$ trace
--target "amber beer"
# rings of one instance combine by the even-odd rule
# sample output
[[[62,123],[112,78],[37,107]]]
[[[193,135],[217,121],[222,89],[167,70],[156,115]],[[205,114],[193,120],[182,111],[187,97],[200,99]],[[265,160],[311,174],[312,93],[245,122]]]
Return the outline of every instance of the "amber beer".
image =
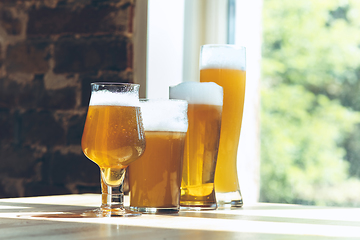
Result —
[[[141,109],[143,116],[146,144],[146,150],[142,156],[135,162],[130,165],[128,170],[129,176],[130,202],[130,208],[137,211],[150,213],[165,212],[176,212],[179,210],[180,192],[182,163],[184,146],[187,128],[187,102],[179,100],[141,100]]]
[[[215,178],[215,187],[219,206],[220,205],[242,206],[243,201],[241,195],[238,181],[236,160],[241,127],[244,103],[246,77],[245,54],[245,48],[229,45],[205,45],[201,47],[200,62],[200,82],[214,82],[223,87],[224,94],[222,118],[220,142]]]
[[[222,87],[214,83],[207,83],[185,82],[170,88],[170,98],[182,99],[187,100],[189,104],[188,109],[188,121],[189,125],[185,142],[183,168],[182,175],[180,207],[188,209],[195,209],[199,210],[206,209],[216,209],[217,206],[216,201],[214,185],[214,177],[219,145],[221,119],[223,96]]]
[[[132,207],[141,208],[152,208],[173,209],[177,210],[179,206],[180,186],[182,159],[184,146],[184,142],[186,134],[185,132],[151,131],[145,131],[145,135],[147,143],[147,148],[142,157],[137,161],[130,165],[129,170],[130,198]]]
[[[139,138],[139,135],[143,135],[143,129],[139,128],[138,122],[141,117],[140,106],[123,106],[123,103],[117,105],[116,101],[108,102],[101,101],[101,97],[97,98],[96,94],[93,94],[88,110],[87,116],[81,143],[84,154],[91,160],[95,162],[100,168],[104,179],[109,186],[118,186],[121,181],[121,171],[141,155],[145,146],[144,138]]]

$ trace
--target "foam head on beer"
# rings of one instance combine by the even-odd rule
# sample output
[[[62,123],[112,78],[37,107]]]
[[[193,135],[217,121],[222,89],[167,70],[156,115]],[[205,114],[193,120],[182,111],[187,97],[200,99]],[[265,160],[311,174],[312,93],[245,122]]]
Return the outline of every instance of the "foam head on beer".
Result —
[[[145,131],[159,131],[182,132],[186,132],[188,127],[187,113],[188,103],[182,100],[156,99],[150,99],[152,100],[144,99],[140,99],[140,105],[143,118],[143,122]]]
[[[216,105],[223,106],[223,88],[217,84],[212,82],[206,82],[202,83],[198,82],[184,82],[174,86],[169,87],[169,95],[171,99],[182,99],[187,100],[189,104],[201,104]]]
[[[108,90],[102,90],[100,91],[92,92],[89,105],[94,105],[115,106],[133,106],[138,107],[139,103],[138,94],[134,92],[112,92]]]
[[[208,44],[210,45],[205,45],[201,48],[205,47],[209,49],[206,51],[201,51],[200,62],[200,70],[205,69],[234,69],[241,70],[245,71],[246,67],[246,58],[245,54],[247,49],[244,47],[232,45],[214,44]]]

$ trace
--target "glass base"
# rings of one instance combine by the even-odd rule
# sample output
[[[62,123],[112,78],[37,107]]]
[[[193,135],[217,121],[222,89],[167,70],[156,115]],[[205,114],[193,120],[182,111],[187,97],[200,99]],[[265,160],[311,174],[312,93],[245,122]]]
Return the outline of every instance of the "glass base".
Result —
[[[137,212],[152,214],[164,214],[177,213],[179,212],[179,208],[166,208],[148,207],[136,207],[130,206],[130,209]]]
[[[216,197],[218,208],[239,208],[243,206],[243,200],[241,195],[240,190],[238,190],[234,192],[230,192],[222,193],[216,192]]]
[[[217,208],[217,204],[215,203],[212,205],[203,206],[193,205],[184,205],[180,206],[180,210],[186,210],[195,211],[212,210],[216,210]]]
[[[119,217],[130,217],[139,216],[143,215],[139,212],[136,212],[128,209],[122,208],[114,208],[110,209],[104,208],[99,208],[87,211],[86,211],[81,214],[82,217],[90,217],[88,218],[95,217]]]
[[[216,210],[217,206],[216,202],[208,203],[210,202],[205,203],[201,201],[180,201],[180,209],[183,210],[191,210],[195,211],[208,210]]]

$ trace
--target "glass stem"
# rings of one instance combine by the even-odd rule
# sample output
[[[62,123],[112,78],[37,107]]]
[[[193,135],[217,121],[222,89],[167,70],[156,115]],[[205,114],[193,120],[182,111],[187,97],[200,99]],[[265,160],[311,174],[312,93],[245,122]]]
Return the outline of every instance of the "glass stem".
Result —
[[[102,203],[101,207],[103,210],[122,209],[124,208],[124,195],[123,188],[125,172],[127,170],[123,169],[122,176],[121,184],[120,185],[115,187],[109,186],[107,185],[103,179],[103,175],[101,173],[101,179],[102,199]]]

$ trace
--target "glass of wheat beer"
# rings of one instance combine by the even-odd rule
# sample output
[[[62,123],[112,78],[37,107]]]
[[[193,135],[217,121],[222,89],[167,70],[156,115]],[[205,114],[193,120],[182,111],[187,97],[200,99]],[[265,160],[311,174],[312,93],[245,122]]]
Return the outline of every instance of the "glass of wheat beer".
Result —
[[[243,203],[238,181],[237,170],[237,153],[241,127],[243,111],[245,91],[246,73],[246,51],[245,47],[230,45],[202,45],[200,55],[200,82],[214,82],[223,87],[224,98],[223,99],[223,107],[219,150],[215,175],[215,188],[218,207],[241,207]]]
[[[145,149],[145,139],[138,94],[139,88],[139,84],[117,83],[92,83],[91,97],[89,105],[81,143],[84,154],[99,166],[101,171],[102,203],[101,208],[83,213],[84,216],[104,217],[111,216],[131,216],[140,214],[125,209],[123,205],[123,183],[126,167],[132,162],[138,159],[143,153]]]
[[[171,100],[167,99],[145,100],[140,101],[144,124],[146,143],[147,144],[145,153],[141,156],[139,160],[130,164],[129,169],[130,208],[136,211],[148,213],[170,213],[179,211],[179,205],[182,165],[184,145],[188,125],[187,116],[187,102],[183,100]]]
[[[188,101],[188,129],[185,144],[181,188],[180,205],[182,209],[195,210],[217,209],[217,206],[214,185],[214,178],[218,152],[220,135],[221,119],[223,99],[223,92],[222,87],[214,83],[184,82],[176,86],[170,87],[169,91],[171,99],[183,99]]]

